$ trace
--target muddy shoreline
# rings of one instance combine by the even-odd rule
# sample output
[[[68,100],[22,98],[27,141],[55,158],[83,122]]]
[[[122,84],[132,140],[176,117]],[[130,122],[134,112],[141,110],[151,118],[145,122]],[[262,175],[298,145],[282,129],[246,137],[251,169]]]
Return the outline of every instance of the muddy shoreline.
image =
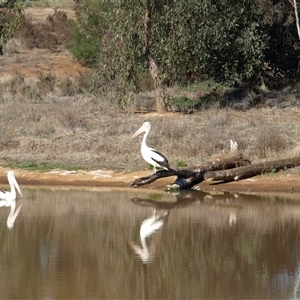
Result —
[[[113,188],[130,189],[135,190],[136,188],[131,187],[130,183],[140,177],[149,175],[149,170],[133,172],[119,172],[98,170],[94,171],[72,171],[56,170],[44,172],[38,171],[30,171],[19,169],[14,169],[15,176],[20,186],[44,187],[58,187],[95,188]],[[211,182],[203,182],[196,186],[199,189],[206,192],[221,192],[244,193],[300,193],[300,174],[288,174],[284,172],[279,173],[270,175],[262,175],[243,180],[225,183]],[[149,185],[143,186],[137,189],[156,191],[164,191],[167,185],[171,184],[175,181],[176,177],[161,178]],[[0,187],[6,190],[8,185],[6,173],[9,169],[5,168],[0,168]]]

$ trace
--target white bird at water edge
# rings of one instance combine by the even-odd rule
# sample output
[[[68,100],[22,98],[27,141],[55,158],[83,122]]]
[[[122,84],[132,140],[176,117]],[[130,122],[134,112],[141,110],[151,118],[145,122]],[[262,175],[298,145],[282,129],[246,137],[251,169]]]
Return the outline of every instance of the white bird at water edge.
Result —
[[[156,168],[161,168],[166,170],[170,169],[168,160],[165,156],[156,150],[148,146],[147,145],[147,138],[151,129],[151,122],[147,121],[148,122],[144,122],[142,126],[133,134],[132,138],[134,138],[140,134],[144,132],[145,132],[142,141],[141,148],[141,152],[142,156],[146,162],[153,166],[153,174],[157,173],[156,172]]]
[[[12,171],[8,171],[7,173],[7,177],[10,187],[11,190],[10,191],[0,190],[0,207],[4,206],[9,207],[7,206],[11,206],[11,201],[15,201],[17,197],[16,190],[17,190],[22,197],[23,197],[22,193],[18,184],[15,178],[14,172]]]

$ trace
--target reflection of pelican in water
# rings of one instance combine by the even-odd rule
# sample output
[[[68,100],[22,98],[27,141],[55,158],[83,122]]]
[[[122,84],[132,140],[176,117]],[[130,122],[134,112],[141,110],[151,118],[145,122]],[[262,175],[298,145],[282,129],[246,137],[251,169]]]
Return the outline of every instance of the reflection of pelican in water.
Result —
[[[0,207],[5,206],[10,206],[10,201],[15,200],[16,200],[17,196],[16,193],[16,188],[17,190],[21,196],[23,196],[21,192],[20,188],[15,178],[14,173],[13,171],[8,171],[7,176],[8,181],[11,189],[11,191],[0,190],[0,199],[1,199],[0,203]]]
[[[11,203],[10,208],[10,212],[7,219],[7,228],[11,229],[12,228],[13,228],[15,221],[18,215],[23,204],[22,204],[18,207],[16,211],[15,212],[16,206],[16,200],[12,200]]]
[[[230,226],[236,224],[237,220],[237,211],[230,211],[229,214],[229,224]]]
[[[139,246],[133,243],[130,244],[132,248],[145,264],[149,263],[152,261],[153,257],[153,251],[149,250],[146,240],[146,239],[150,237],[164,225],[165,220],[167,217],[169,213],[169,211],[165,212],[161,215],[158,215],[156,210],[157,209],[153,208],[153,215],[142,222],[142,224],[140,228],[140,238],[142,247]]]

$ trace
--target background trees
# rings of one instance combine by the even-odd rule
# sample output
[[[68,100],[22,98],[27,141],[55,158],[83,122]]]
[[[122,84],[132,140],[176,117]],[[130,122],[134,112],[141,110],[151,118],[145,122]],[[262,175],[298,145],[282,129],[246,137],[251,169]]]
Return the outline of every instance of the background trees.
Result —
[[[225,0],[221,1],[198,0],[180,1],[171,0],[165,1],[152,0],[112,1],[101,1],[83,0],[77,5],[78,27],[83,40],[90,40],[92,46],[96,40],[97,56],[94,52],[83,60],[88,64],[93,59],[93,65],[98,68],[102,79],[114,79],[117,83],[121,92],[130,89],[135,92],[142,88],[149,68],[149,56],[154,61],[163,85],[168,86],[176,84],[183,85],[196,81],[208,79],[232,85],[237,84],[260,84],[262,80],[270,87],[282,87],[298,80],[299,44],[297,34],[293,6],[286,0],[274,1],[270,0],[244,1]]]
[[[76,2],[76,24],[73,28],[73,40],[70,47],[75,56],[85,64],[98,70],[95,79],[102,90],[112,85],[116,88],[118,98],[121,105],[133,100],[135,93],[144,90],[156,90],[157,101],[164,99],[163,86],[184,85],[207,79],[233,86],[255,86],[263,83],[272,88],[279,88],[296,83],[299,79],[299,44],[295,16],[296,9],[290,0],[245,0],[241,1],[229,0],[214,1],[208,0],[199,1],[195,0],[133,0],[129,1],[121,0],[81,0]],[[11,37],[20,24],[21,1],[4,1],[5,8],[13,17],[1,13],[0,32],[2,41]]]
[[[288,0],[282,1],[260,0],[260,6],[263,12],[263,17],[262,21],[264,30],[269,38],[264,51],[265,54],[260,69],[263,78],[268,86],[272,88],[281,88],[299,81],[299,60],[300,48],[299,39],[297,35],[297,29],[294,8]]]
[[[19,0],[8,0],[6,1],[1,1],[0,6],[0,54],[3,55],[3,46],[7,41],[9,39],[14,35],[19,28],[21,24],[22,16],[22,5],[23,1]]]

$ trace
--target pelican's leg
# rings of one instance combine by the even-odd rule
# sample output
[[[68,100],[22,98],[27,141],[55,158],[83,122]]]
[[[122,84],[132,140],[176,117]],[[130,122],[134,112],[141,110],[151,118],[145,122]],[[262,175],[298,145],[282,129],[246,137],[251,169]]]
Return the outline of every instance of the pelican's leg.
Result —
[[[156,174],[157,171],[155,166],[153,166],[153,173],[151,174]]]

